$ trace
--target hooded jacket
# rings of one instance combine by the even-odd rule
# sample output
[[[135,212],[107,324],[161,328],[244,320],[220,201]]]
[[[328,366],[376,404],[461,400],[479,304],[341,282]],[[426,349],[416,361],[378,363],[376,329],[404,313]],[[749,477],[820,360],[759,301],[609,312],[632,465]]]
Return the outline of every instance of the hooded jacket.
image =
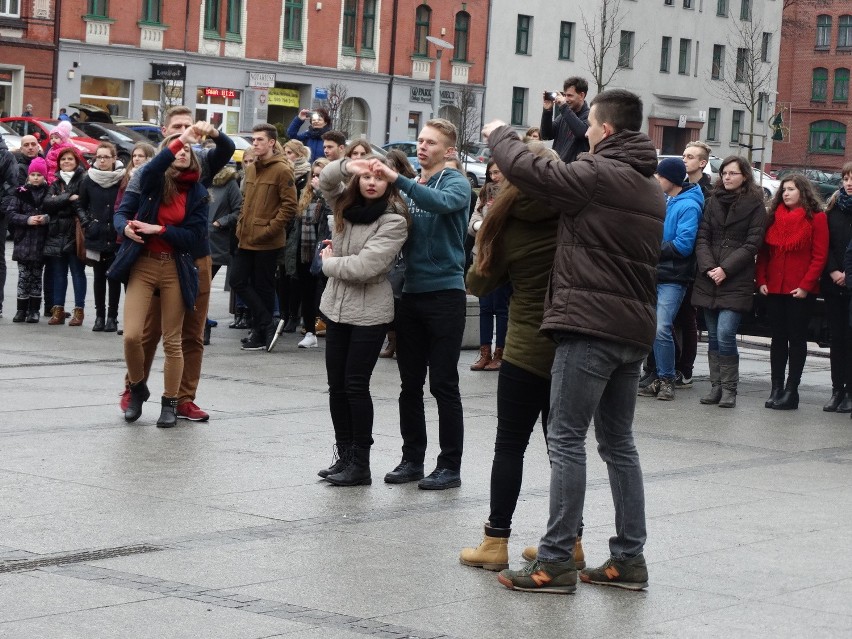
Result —
[[[661,188],[653,176],[657,165],[656,150],[648,136],[640,132],[624,130],[599,141],[593,153],[582,155],[573,163],[535,156],[509,126],[503,126],[492,132],[488,139],[494,158],[506,179],[527,193],[532,193],[560,211],[555,258],[544,308],[542,330],[549,332],[573,332],[650,349],[656,333],[656,268],[659,261],[665,206]]]
[[[589,151],[589,143],[585,136],[588,128],[588,117],[590,108],[585,101],[577,114],[567,104],[555,105],[551,110],[543,109],[540,130],[542,140],[553,140],[553,148],[559,155],[562,160],[567,163],[575,161],[580,153]]]
[[[680,194],[668,199],[663,230],[660,259],[657,269],[657,282],[668,283],[674,282],[686,284],[695,280],[696,260],[694,250],[697,237],[697,233],[703,210],[704,198],[701,188],[696,184],[685,183]]]
[[[108,171],[100,171],[95,168],[90,168],[80,186],[79,197],[79,207],[86,212],[90,223],[85,233],[85,245],[87,249],[104,254],[111,254],[115,252],[117,247],[117,236],[113,224],[114,208],[124,171],[123,167]],[[108,186],[101,185],[92,177],[100,173],[102,182]]]
[[[301,142],[310,149],[311,153],[310,161],[312,162],[317,159],[324,157],[323,141],[321,136],[332,129],[329,124],[321,129],[314,129],[308,122],[308,127],[303,133],[298,132],[305,122],[296,116],[291,123],[287,131],[287,138],[291,139],[295,139]]]
[[[220,265],[231,265],[231,238],[233,237],[243,198],[237,182],[237,171],[230,167],[225,166],[213,179],[212,187],[208,190],[212,201],[209,206],[210,244],[212,263]],[[213,221],[218,222],[218,226],[213,225]]]
[[[14,243],[12,259],[19,262],[30,262],[39,263],[43,262],[43,250],[48,231],[48,225],[29,225],[28,221],[31,216],[43,214],[42,205],[49,189],[46,181],[40,186],[24,185],[17,189],[16,196],[7,200],[6,212],[12,232]]]
[[[284,247],[286,238],[285,227],[294,216],[297,210],[296,190],[292,165],[283,154],[276,154],[266,159],[258,159],[246,169],[245,180],[246,188],[236,231],[239,248],[247,250],[272,250]]]

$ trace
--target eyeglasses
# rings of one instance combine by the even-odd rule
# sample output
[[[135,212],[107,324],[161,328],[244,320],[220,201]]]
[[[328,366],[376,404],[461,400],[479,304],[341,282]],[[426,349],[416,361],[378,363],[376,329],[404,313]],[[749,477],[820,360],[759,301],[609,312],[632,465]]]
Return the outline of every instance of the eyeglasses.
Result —
[[[110,155],[107,156],[103,155],[97,155],[96,158],[98,160],[110,160],[114,158],[114,156]]]
[[[726,171],[727,172],[722,172],[721,175],[722,177],[726,177],[730,176],[731,177],[735,176],[744,175],[740,172]]]

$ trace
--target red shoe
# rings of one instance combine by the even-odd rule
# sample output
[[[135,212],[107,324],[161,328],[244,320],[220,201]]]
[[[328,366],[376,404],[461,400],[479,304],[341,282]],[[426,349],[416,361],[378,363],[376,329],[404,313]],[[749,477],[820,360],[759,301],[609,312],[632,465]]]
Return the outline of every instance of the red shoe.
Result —
[[[192,421],[198,421],[203,422],[209,420],[209,414],[198,407],[195,403],[190,401],[178,405],[176,411],[178,419],[186,419]]]
[[[129,388],[125,388],[125,389],[121,395],[120,404],[120,409],[122,413],[126,412],[129,406],[130,401],[131,397],[131,393]]]

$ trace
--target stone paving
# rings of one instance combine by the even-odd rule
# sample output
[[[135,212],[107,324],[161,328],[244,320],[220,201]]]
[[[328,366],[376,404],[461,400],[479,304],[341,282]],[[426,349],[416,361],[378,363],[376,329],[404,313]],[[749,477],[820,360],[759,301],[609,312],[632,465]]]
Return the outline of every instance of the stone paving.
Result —
[[[116,407],[124,373],[120,336],[91,333],[91,316],[82,327],[12,324],[17,270],[11,261],[0,328],[0,638],[191,637],[257,639],[451,638],[674,637],[836,637],[852,635],[852,534],[852,419],[820,411],[829,389],[828,361],[817,348],[807,363],[799,411],[775,412],[762,407],[768,391],[768,354],[760,347],[743,348],[743,380],[736,410],[698,405],[706,376],[703,345],[699,353],[696,388],[679,391],[671,404],[640,397],[634,428],[646,478],[650,587],[641,593],[581,585],[575,595],[559,597],[514,593],[499,585],[493,573],[461,566],[456,558],[461,547],[478,543],[488,510],[490,464],[494,441],[496,375],[468,371],[474,352],[463,352],[459,368],[467,426],[462,488],[438,493],[384,484],[380,478],[400,460],[397,409],[398,378],[394,361],[380,360],[373,380],[376,416],[372,487],[334,488],[314,475],[332,459],[322,347],[300,351],[291,335],[271,354],[239,351],[241,331],[227,330],[227,296],[217,281],[210,314],[221,321],[207,352],[198,402],[213,415],[209,424],[182,423],[170,431],[155,428],[163,362],[155,361],[151,398],[139,423],[126,425]],[[510,542],[512,566],[520,565],[523,546],[535,543],[547,519],[549,468],[539,431],[528,449],[523,489]],[[590,442],[584,547],[591,565],[605,561],[613,514],[606,472]],[[431,442],[426,465],[437,455],[436,409],[431,399],[426,403]]]

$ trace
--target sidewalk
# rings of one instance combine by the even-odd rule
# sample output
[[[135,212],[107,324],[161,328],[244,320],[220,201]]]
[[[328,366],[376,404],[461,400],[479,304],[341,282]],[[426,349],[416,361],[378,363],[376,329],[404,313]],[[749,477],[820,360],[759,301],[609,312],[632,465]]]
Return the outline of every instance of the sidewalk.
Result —
[[[744,347],[741,391],[734,411],[698,404],[707,374],[704,344],[699,348],[696,388],[679,391],[673,403],[639,398],[635,427],[646,483],[650,587],[640,594],[581,584],[575,595],[558,597],[511,592],[498,584],[495,574],[459,565],[459,549],[478,543],[488,511],[490,466],[494,442],[496,375],[468,371],[474,352],[463,352],[459,366],[467,429],[462,488],[436,493],[382,483],[382,475],[400,461],[396,362],[379,360],[373,382],[376,418],[372,487],[334,488],[315,476],[331,459],[332,432],[328,414],[323,349],[299,350],[292,334],[271,354],[238,350],[243,331],[227,330],[227,297],[219,277],[212,297],[211,316],[221,320],[206,355],[198,403],[212,414],[210,423],[156,429],[163,360],[155,360],[151,398],[137,424],[126,425],[117,409],[124,368],[120,336],[92,333],[90,317],[82,327],[12,324],[16,270],[11,262],[0,339],[0,637],[17,639],[170,638],[448,638],[452,639],[694,637],[841,637],[852,627],[852,534],[852,418],[821,412],[830,390],[827,358],[808,358],[799,411],[770,411],[762,407],[769,390],[768,351]],[[528,448],[524,484],[510,542],[512,566],[519,566],[522,547],[536,542],[547,520],[549,467],[540,430]],[[613,511],[606,471],[590,438],[584,545],[590,565],[604,562],[613,528]],[[426,466],[434,464],[437,448],[436,408],[427,400],[430,443]]]

